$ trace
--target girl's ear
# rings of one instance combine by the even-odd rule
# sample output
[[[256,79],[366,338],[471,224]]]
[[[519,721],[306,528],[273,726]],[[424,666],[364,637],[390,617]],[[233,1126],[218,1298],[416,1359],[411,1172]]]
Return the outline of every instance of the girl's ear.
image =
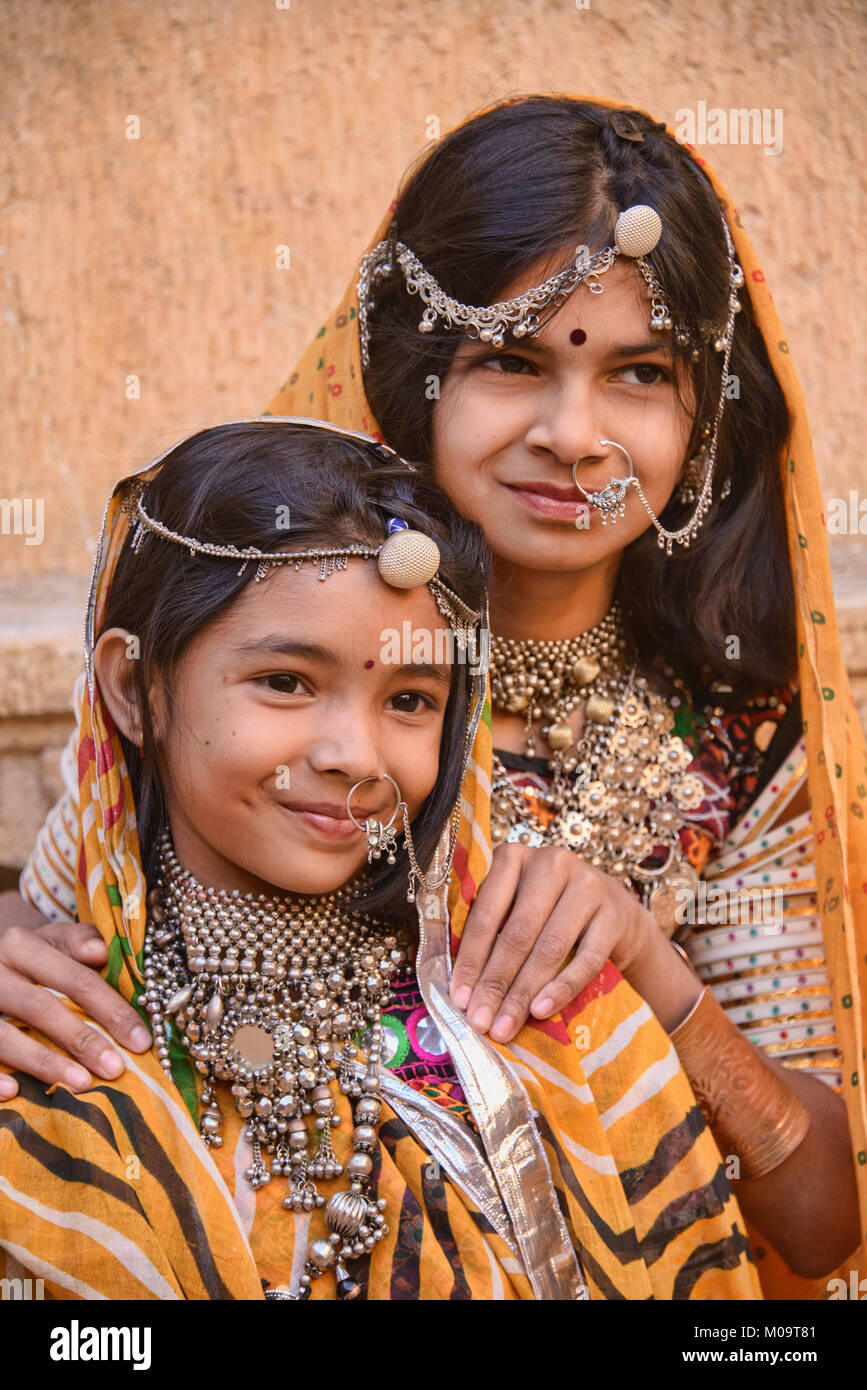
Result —
[[[141,718],[135,682],[136,662],[140,659],[138,636],[115,626],[103,633],[98,640],[94,652],[94,667],[101,694],[116,725],[128,740],[140,746],[142,738]]]

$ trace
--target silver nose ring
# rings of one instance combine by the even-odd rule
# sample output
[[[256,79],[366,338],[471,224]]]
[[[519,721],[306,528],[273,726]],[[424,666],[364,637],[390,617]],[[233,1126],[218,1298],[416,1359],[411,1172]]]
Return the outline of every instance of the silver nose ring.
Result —
[[[364,832],[368,848],[368,863],[380,858],[385,853],[389,864],[395,864],[396,837],[392,827],[403,804],[399,787],[395,780],[385,773],[382,778],[371,776],[360,780],[351,788],[346,800],[347,815],[356,827]],[[388,822],[384,824],[373,817],[368,818],[362,823],[357,820],[351,809],[351,798],[358,788],[368,782],[374,782],[384,780],[390,784],[395,794],[396,802],[395,808]]]
[[[618,478],[612,475],[608,483],[598,490],[588,492],[579,482],[577,471],[580,460],[576,460],[571,467],[574,484],[588,503],[596,508],[602,516],[602,524],[615,523],[618,518],[625,516],[625,507],[629,486],[638,485],[631,456],[626,448],[615,441],[600,439],[600,445],[613,447],[621,452],[625,457],[629,471],[625,478]]]

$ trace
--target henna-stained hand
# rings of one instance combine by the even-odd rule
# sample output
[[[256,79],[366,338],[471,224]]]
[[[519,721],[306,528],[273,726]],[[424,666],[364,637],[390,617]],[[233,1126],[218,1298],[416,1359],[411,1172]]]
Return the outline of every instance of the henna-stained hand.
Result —
[[[475,1027],[501,1042],[509,1042],[532,1014],[544,1019],[559,1011],[595,977],[609,959],[627,976],[659,929],[651,915],[625,886],[566,849],[503,843],[494,850],[493,863],[469,911],[452,975],[451,997]]]

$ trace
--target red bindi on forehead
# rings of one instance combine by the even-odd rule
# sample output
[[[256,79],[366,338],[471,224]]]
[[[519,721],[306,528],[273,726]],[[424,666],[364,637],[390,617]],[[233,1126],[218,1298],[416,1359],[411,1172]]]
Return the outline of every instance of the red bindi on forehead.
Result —
[[[373,659],[367,659],[364,664],[365,669],[371,669],[374,667],[375,663]]]
[[[581,345],[585,343],[587,339],[587,334],[583,329],[577,328],[570,331],[570,341],[576,345]]]

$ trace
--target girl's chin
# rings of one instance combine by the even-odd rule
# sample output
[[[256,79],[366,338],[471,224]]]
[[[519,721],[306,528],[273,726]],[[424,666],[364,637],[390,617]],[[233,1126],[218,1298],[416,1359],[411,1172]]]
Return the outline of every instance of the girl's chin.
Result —
[[[604,531],[601,537],[564,528],[548,529],[542,532],[527,527],[520,533],[514,527],[504,528],[498,533],[494,528],[486,527],[486,537],[496,563],[513,565],[520,569],[556,573],[567,571],[579,572],[596,564],[623,547],[610,543]]]
[[[285,862],[269,870],[268,866],[250,866],[249,872],[254,873],[262,886],[259,891],[267,895],[289,895],[320,896],[336,892],[344,887],[361,873],[362,864],[348,865],[346,870],[338,869],[332,858],[330,862],[319,865],[307,863],[303,872],[287,874]]]
[[[263,833],[258,844],[249,843],[250,858],[245,862],[241,859],[238,846],[232,856],[240,877],[248,885],[240,891],[269,896],[284,894],[321,895],[336,892],[361,873],[366,866],[366,845],[360,835],[361,843],[350,846],[319,841],[311,845],[311,837],[303,832],[293,836],[271,837],[271,853],[262,854]]]
[[[511,564],[519,568],[544,572],[583,571],[619,555],[650,526],[645,515],[635,520],[628,515],[602,528],[600,519],[594,514],[589,527],[575,527],[574,521],[566,524],[538,514],[534,515],[525,511],[517,521],[515,514],[493,513],[486,518],[482,526],[496,562]]]
[[[326,893],[336,891],[361,872],[366,865],[366,842],[360,833],[351,844],[322,837],[299,826],[295,835],[274,841],[274,849],[268,856],[269,862],[256,867],[251,867],[250,871],[274,884],[280,891],[304,893]]]

